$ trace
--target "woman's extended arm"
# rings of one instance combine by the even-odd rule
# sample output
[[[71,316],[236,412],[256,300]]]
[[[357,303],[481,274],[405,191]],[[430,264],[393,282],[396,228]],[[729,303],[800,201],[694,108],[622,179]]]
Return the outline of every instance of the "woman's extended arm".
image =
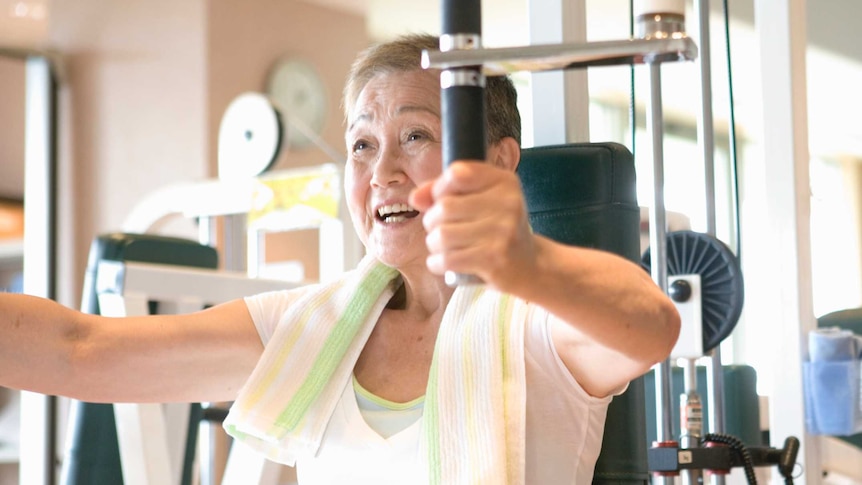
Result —
[[[519,180],[512,170],[502,170],[489,164],[459,163],[453,165],[437,180],[417,189],[412,201],[414,206],[425,211],[424,222],[428,231],[427,243],[431,254],[427,263],[432,271],[440,273],[446,270],[475,274],[492,287],[540,305],[565,322],[551,328],[552,338],[562,359],[579,383],[592,395],[604,396],[645,372],[655,363],[666,358],[678,337],[680,320],[675,307],[643,269],[631,262],[607,252],[563,245],[531,233]]]
[[[540,236],[535,236],[535,261],[528,274],[532,276],[513,283],[510,292],[542,306],[568,325],[561,324],[551,327],[551,334],[558,352],[566,365],[582,386],[593,395],[602,396],[609,394],[630,380],[645,373],[650,367],[668,356],[678,336],[680,321],[675,307],[643,269],[627,260],[607,252],[563,245]]]
[[[264,349],[244,302],[236,300],[193,314],[114,318],[85,314],[45,299],[24,295],[0,294],[0,376],[0,385],[48,394],[62,395],[94,402],[212,402],[233,400]]]

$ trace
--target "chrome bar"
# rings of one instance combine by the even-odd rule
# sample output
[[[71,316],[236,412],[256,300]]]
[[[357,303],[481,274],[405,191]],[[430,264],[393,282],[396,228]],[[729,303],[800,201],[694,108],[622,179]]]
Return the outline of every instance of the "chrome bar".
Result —
[[[709,0],[694,0],[694,6],[698,21],[697,42],[700,47],[699,56],[697,62],[699,69],[701,88],[701,96],[699,109],[698,140],[704,161],[706,222],[707,226],[706,234],[716,236],[715,184],[714,161],[714,129],[712,103],[711,62],[709,35]]]
[[[684,391],[680,396],[680,427],[681,431],[680,446],[687,449],[700,447],[700,440],[703,435],[702,412],[702,406],[697,387],[697,371],[695,359],[685,359],[683,370],[684,378]],[[686,469],[681,472],[682,485],[702,485],[703,469]]]
[[[661,78],[660,65],[652,63],[649,67],[650,81],[650,95],[648,99],[648,109],[647,126],[652,142],[653,165],[652,163],[654,197],[650,212],[651,276],[665,294],[668,288],[666,263],[667,249],[666,235],[667,231],[664,197],[663,129],[663,113],[661,99]],[[660,363],[656,377],[657,421],[660,425],[657,430],[658,441],[674,441],[672,420],[671,363],[669,358]]]
[[[709,0],[694,0],[693,6],[697,24],[696,38],[700,49],[698,61],[701,86],[701,97],[698,130],[698,140],[703,155],[706,219],[706,234],[716,236],[716,222],[714,150],[714,123],[712,107],[711,61],[709,17],[710,13]],[[724,397],[723,374],[720,344],[708,355],[707,378],[707,404],[710,411],[708,418],[708,430],[712,433],[725,433],[724,414]],[[712,485],[724,485],[725,477],[719,474],[711,474]]]
[[[422,52],[421,64],[424,69],[450,69],[481,65],[485,75],[501,75],[519,71],[545,71],[596,66],[622,65],[679,61],[696,59],[699,51],[693,40],[682,35],[678,37],[661,39],[641,39],[619,40],[579,43],[537,45],[497,48],[483,48],[466,50],[442,51],[426,50]]]
[[[707,404],[710,410],[708,425],[709,432],[714,433],[725,433],[725,416],[723,376],[723,370],[721,362],[721,346],[717,345],[708,358],[707,383]],[[712,474],[711,485],[725,485],[725,476],[718,474]]]

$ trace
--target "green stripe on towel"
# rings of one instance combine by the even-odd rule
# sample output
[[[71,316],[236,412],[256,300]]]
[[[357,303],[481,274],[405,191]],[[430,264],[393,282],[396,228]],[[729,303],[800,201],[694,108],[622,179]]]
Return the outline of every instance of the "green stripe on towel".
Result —
[[[292,429],[299,424],[343,359],[358,330],[364,321],[371,308],[376,302],[382,290],[392,279],[394,270],[382,264],[372,269],[352,296],[339,320],[325,342],[304,381],[277,419],[274,425],[282,429]]]

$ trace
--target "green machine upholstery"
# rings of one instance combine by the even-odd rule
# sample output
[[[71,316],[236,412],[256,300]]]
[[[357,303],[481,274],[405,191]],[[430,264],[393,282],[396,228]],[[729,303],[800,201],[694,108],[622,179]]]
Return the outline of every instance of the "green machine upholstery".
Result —
[[[817,326],[822,328],[829,327],[837,327],[851,331],[857,335],[862,335],[862,308],[852,308],[833,312],[823,315],[817,319]],[[862,448],[862,432],[857,434],[846,436],[837,436],[835,437],[857,447]]]
[[[622,145],[614,143],[582,143],[524,149],[518,171],[523,186],[531,224],[535,232],[563,243],[600,249],[615,253],[640,264],[639,209],[636,197],[636,179],[632,154]],[[644,379],[640,378],[631,383],[625,393],[614,398],[609,407],[601,452],[596,466],[593,484],[646,484],[650,481],[647,465]]]
[[[65,485],[98,485],[123,483],[122,471],[113,405],[108,404],[73,401],[70,415],[74,417],[70,425],[65,459],[61,469],[61,483]],[[98,236],[91,244],[84,284],[81,310],[86,313],[100,314],[96,291],[96,272],[100,262],[107,261],[153,263],[212,269],[218,268],[218,255],[214,248],[183,239],[143,234],[112,233]],[[192,483],[192,473],[198,426],[203,414],[200,404],[191,405],[183,472],[180,483],[184,485]],[[156,313],[158,302],[150,302],[150,313]]]

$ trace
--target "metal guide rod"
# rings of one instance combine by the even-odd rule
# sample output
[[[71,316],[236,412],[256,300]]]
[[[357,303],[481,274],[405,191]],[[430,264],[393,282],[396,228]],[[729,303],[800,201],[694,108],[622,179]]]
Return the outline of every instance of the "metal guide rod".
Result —
[[[694,0],[694,8],[698,26],[697,36],[700,53],[697,63],[700,71],[701,95],[699,110],[699,122],[697,127],[698,139],[704,162],[705,190],[706,233],[711,236],[716,236],[714,152],[714,129],[712,105],[711,61],[709,37],[710,33],[709,24],[709,0]]]
[[[714,237],[716,233],[715,180],[714,157],[714,130],[712,106],[711,61],[709,13],[709,0],[695,0],[693,4],[695,15],[697,19],[697,31],[696,35],[700,51],[698,63],[700,70],[701,89],[700,118],[698,125],[698,138],[704,161],[705,205],[707,234]],[[707,399],[710,411],[709,418],[709,430],[713,433],[721,433],[725,432],[724,415],[724,402],[723,373],[721,359],[721,349],[719,344],[708,357],[709,361],[707,376]],[[713,474],[712,483],[719,485],[724,483],[724,475]]]
[[[649,65],[650,95],[647,99],[647,129],[652,142],[653,167],[653,203],[650,209],[649,218],[651,257],[652,262],[650,266],[652,278],[664,293],[668,292],[667,275],[666,211],[664,201],[663,125],[662,127],[663,113],[661,99],[661,77],[659,64]],[[657,435],[658,441],[673,441],[671,382],[671,363],[669,358],[659,363],[656,375],[657,419],[658,424]]]
[[[707,0],[693,0],[697,27],[697,38],[700,49],[697,61],[700,70],[701,92],[697,127],[698,143],[702,153],[704,172],[704,188],[707,228],[707,234],[715,236],[715,204],[713,123],[711,85],[709,38],[709,8]],[[701,403],[697,383],[697,372],[696,359],[686,359],[684,363],[685,387],[680,401],[681,434],[680,445],[685,448],[700,448],[700,440],[704,434]],[[719,357],[718,363],[714,359],[707,375],[707,402],[713,404],[716,400],[716,394],[713,385],[716,379],[716,364],[719,374],[721,370]],[[687,469],[682,472],[682,485],[702,484],[703,472],[699,469]],[[711,480],[717,485],[723,482],[723,476],[714,473]],[[710,406],[710,415],[715,416],[717,412],[722,413],[723,409]],[[692,420],[693,412],[699,415]],[[719,432],[715,428],[711,428],[711,432]]]
[[[652,148],[653,201],[650,213],[651,276],[655,282],[666,295],[668,293],[667,244],[667,225],[664,192],[663,116],[661,75],[660,62],[649,63],[649,95],[647,99],[647,129]],[[680,4],[672,5],[668,3],[659,6],[643,1],[638,4],[633,4],[636,38],[652,39],[685,38],[684,6]],[[655,382],[656,386],[657,438],[659,442],[675,442],[672,422],[673,412],[671,361],[669,357],[658,365]],[[672,484],[672,479],[664,476],[661,481]]]
[[[685,364],[683,368],[684,376],[684,392],[681,396],[680,409],[681,427],[680,446],[687,449],[700,447],[700,440],[703,436],[702,409],[700,398],[697,389],[697,378],[696,359],[685,359]],[[682,470],[681,476],[683,485],[701,485],[703,472],[700,468]]]

